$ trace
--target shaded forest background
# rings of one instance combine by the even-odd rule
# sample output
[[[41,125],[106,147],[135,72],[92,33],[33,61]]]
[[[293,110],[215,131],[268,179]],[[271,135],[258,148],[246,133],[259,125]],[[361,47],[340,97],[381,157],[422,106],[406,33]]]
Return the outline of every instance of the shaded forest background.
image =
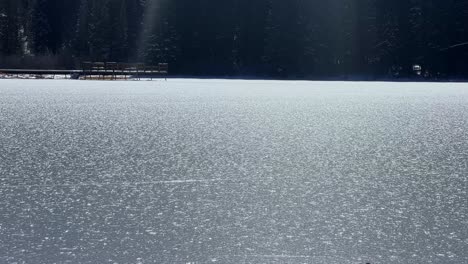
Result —
[[[361,79],[407,78],[413,76],[412,65],[417,64],[423,66],[423,74],[427,79],[468,78],[468,9],[468,0],[225,0],[219,1],[211,0],[0,0],[0,68],[77,68],[82,60],[151,63],[166,62],[170,64],[171,74],[185,76],[200,76],[282,78],[314,79],[318,78]]]

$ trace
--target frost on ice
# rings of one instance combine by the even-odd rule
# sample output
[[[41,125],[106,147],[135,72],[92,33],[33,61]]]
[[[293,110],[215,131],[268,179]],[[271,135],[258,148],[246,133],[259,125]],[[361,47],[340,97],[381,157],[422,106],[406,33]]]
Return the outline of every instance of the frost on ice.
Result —
[[[0,263],[21,263],[211,263],[464,263],[468,261],[466,249],[468,150],[468,88],[463,84],[346,83],[200,80],[176,80],[150,82],[36,81],[0,80]]]

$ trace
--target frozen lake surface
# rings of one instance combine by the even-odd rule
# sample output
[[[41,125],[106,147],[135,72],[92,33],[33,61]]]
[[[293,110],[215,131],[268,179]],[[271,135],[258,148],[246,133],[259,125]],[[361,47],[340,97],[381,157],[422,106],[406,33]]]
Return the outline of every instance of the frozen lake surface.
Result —
[[[468,84],[300,82],[197,80],[177,80],[146,82],[124,82],[0,80],[0,263],[349,263],[468,263]]]

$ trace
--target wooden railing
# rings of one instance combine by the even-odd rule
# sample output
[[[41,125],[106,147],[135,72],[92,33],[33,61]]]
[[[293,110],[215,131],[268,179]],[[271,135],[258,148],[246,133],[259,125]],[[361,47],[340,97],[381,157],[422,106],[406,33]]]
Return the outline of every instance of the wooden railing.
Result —
[[[169,70],[169,67],[167,63],[160,63],[157,65],[146,65],[142,63],[128,63],[106,62],[82,62],[82,75],[85,79],[88,76],[100,76],[104,78],[105,76],[109,76],[114,79],[122,76],[126,78],[128,76],[132,76],[136,78],[145,77],[145,76],[150,77],[156,76],[167,75]]]

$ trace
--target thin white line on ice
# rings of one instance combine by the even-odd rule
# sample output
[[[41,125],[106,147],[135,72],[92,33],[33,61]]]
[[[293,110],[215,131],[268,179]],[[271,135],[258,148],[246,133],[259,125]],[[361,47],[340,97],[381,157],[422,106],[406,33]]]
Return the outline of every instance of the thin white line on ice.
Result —
[[[161,181],[151,181],[129,182],[105,182],[101,183],[97,182],[81,183],[59,184],[33,184],[29,185],[25,184],[13,185],[6,185],[0,186],[0,188],[21,188],[40,187],[44,188],[57,187],[71,187],[94,186],[124,186],[147,185],[170,184],[181,184],[200,183],[221,182],[230,181],[227,179],[216,179],[196,180],[183,180]]]
[[[256,258],[312,258],[312,256],[302,255],[229,255],[226,257],[239,257]]]

